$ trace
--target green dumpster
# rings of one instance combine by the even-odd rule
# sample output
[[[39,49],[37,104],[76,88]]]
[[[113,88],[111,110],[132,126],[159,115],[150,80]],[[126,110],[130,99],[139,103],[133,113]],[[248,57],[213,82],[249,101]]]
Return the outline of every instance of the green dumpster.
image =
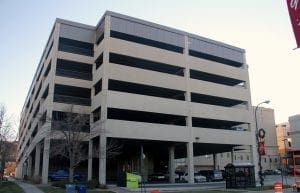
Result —
[[[140,176],[130,173],[126,173],[126,187],[129,188],[138,188],[138,177]]]

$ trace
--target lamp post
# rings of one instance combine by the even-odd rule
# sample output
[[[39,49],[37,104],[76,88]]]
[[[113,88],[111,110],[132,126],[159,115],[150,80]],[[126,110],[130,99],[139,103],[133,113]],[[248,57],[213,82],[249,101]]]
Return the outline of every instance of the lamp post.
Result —
[[[264,184],[264,180],[262,172],[261,157],[259,149],[259,136],[258,129],[257,116],[257,112],[258,108],[260,105],[265,103],[266,104],[271,103],[269,102],[271,101],[268,100],[264,101],[258,104],[255,108],[255,115],[256,131],[256,136],[257,150],[259,158],[258,160],[259,172],[260,184],[262,188]]]

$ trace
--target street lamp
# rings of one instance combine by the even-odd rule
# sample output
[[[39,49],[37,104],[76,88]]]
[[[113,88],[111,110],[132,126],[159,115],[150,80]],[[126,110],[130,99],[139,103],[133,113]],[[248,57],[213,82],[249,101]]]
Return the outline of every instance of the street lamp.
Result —
[[[258,104],[255,108],[255,115],[256,131],[256,136],[257,150],[259,158],[258,163],[259,168],[259,172],[260,184],[262,188],[264,184],[263,174],[262,173],[261,157],[259,149],[259,135],[258,130],[257,115],[257,110],[260,105],[266,103],[264,104],[269,104],[270,102],[271,101],[268,100],[264,101]]]

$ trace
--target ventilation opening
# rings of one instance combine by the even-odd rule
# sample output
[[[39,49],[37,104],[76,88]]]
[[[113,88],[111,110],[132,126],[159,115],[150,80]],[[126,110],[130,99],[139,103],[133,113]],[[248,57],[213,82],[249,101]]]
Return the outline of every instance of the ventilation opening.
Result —
[[[58,59],[57,62],[56,71],[56,75],[66,77],[81,79],[86,80],[92,80],[92,65],[90,64],[72,61],[60,59]]]
[[[231,121],[221,120],[211,119],[201,118],[193,117],[192,120],[192,126],[195,127],[208,128],[215,129],[232,130],[236,130],[237,126],[246,124],[247,123]]]
[[[198,52],[193,50],[189,50],[189,55],[192,56],[205,59],[216,62],[235,67],[240,67],[244,64],[243,63],[235,61],[220,57],[216,56],[201,52]]]
[[[184,68],[175,66],[169,64],[157,62],[152,61],[138,58],[124,55],[114,53],[110,53],[109,55],[109,59],[110,63],[114,63],[132,67],[150,70],[159,72],[166,73],[179,76],[184,76]]]
[[[215,83],[220,84],[231,86],[235,86],[237,85],[241,86],[245,85],[245,81],[240,80],[227,77],[222,76],[209,73],[194,70],[190,70],[190,78],[195,79],[211,82]]]
[[[185,116],[181,116],[168,114],[156,113],[140,111],[129,110],[113,108],[108,108],[108,119],[112,119],[129,121],[144,122],[149,123],[166,124],[171,125],[186,126],[186,118]]]
[[[185,100],[185,93],[186,92],[177,90],[164,88],[160,87],[151,86],[140,84],[110,79],[108,83],[108,89],[110,90],[124,92],[138,94],[152,96],[166,98],[178,100]]]
[[[191,101],[193,102],[207,104],[220,106],[231,107],[238,105],[242,105],[246,106],[247,104],[247,102],[239,100],[231,99],[220,97],[213,96],[200,94],[196,93],[191,93]]]
[[[58,102],[70,104],[75,104],[79,105],[90,106],[91,102],[90,98],[91,94],[91,89],[86,88],[78,87],[63,85],[56,84],[54,90],[54,102]]]

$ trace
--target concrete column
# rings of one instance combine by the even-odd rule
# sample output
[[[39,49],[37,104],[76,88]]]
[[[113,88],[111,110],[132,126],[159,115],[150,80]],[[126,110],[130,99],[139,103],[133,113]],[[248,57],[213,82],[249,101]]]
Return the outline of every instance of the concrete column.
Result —
[[[218,170],[218,163],[217,154],[213,154],[213,159],[214,169],[217,170]]]
[[[233,165],[234,161],[234,146],[231,151],[231,162]]]
[[[32,176],[32,157],[30,154],[27,161],[27,176],[30,177]]]
[[[49,137],[45,137],[44,141],[43,158],[42,176],[42,184],[47,184],[48,182],[48,178],[49,162],[50,146],[50,139]]]
[[[37,143],[35,150],[35,161],[34,172],[34,176],[39,176],[40,172],[39,173],[40,169],[40,160],[41,148],[41,144],[39,143]]]
[[[187,145],[187,160],[188,176],[188,183],[193,184],[194,182],[194,166],[193,151],[193,142],[189,142],[185,145]]]
[[[175,183],[175,166],[174,159],[175,149],[174,145],[173,145],[169,147],[169,167],[168,165],[169,171],[169,182],[171,183]]]
[[[92,180],[92,171],[93,171],[92,169],[93,165],[92,167],[93,155],[92,156],[93,148],[93,139],[91,139],[89,140],[89,144],[88,159],[88,180]]]
[[[258,182],[259,181],[258,170],[259,172],[258,161],[258,157],[257,146],[255,145],[250,145],[250,154],[252,163],[255,165],[255,178]]]
[[[106,184],[106,144],[107,140],[105,135],[100,135],[99,144],[99,183],[103,185]]]
[[[22,165],[22,180],[25,176],[26,174],[27,176],[27,170],[28,164],[26,160],[25,160],[23,164]]]

